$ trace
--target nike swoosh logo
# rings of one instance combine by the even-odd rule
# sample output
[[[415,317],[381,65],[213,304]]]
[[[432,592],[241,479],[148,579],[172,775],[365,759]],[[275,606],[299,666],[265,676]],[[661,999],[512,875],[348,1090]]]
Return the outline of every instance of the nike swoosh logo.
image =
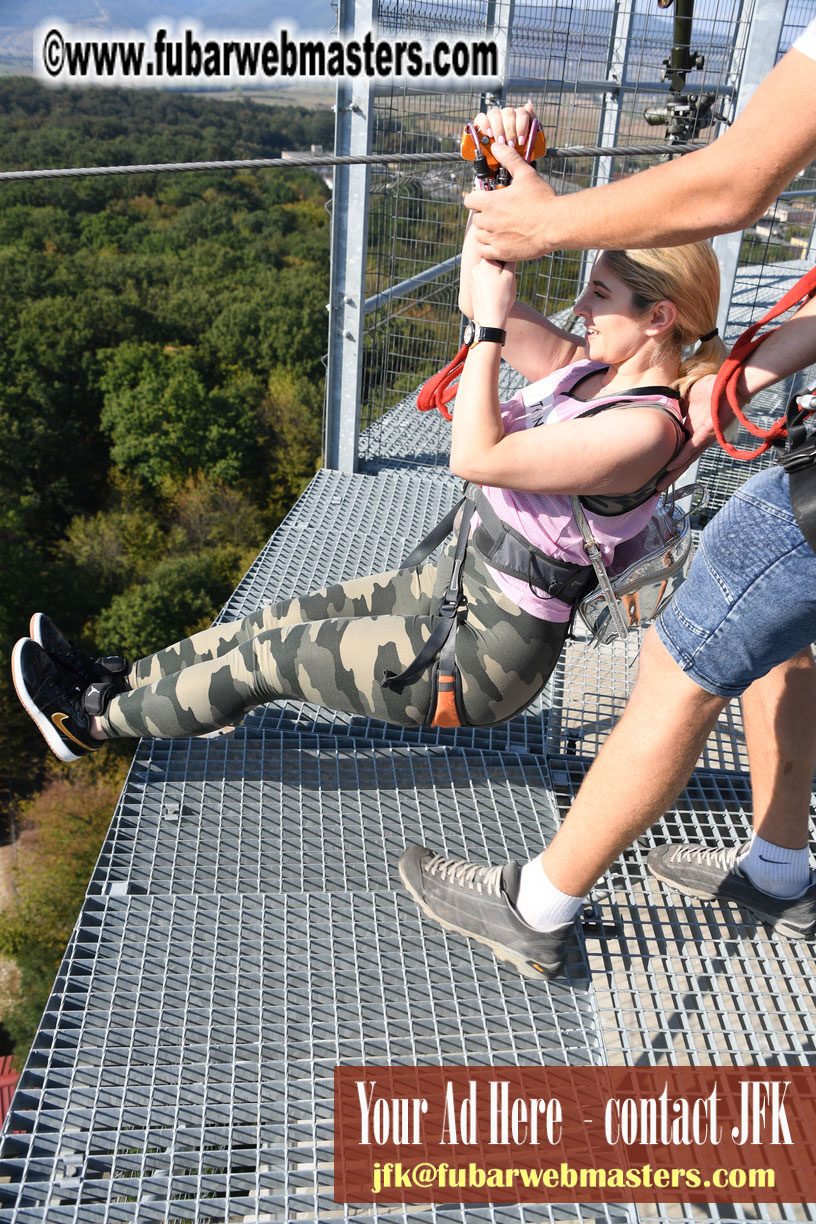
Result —
[[[760,854],[759,856],[760,860],[775,865],[784,865],[784,860],[773,860],[766,857]]]
[[[54,723],[60,732],[71,740],[85,751],[88,751],[88,746],[74,735],[65,725],[68,715],[64,713],[54,713],[51,717],[52,722]]]

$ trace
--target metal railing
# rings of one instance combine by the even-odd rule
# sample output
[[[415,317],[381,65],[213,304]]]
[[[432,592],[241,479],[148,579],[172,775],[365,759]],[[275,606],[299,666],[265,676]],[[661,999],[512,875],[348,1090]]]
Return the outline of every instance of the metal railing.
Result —
[[[326,465],[350,472],[384,449],[377,442],[379,422],[457,352],[461,327],[455,271],[464,225],[461,200],[472,184],[469,165],[427,163],[379,165],[336,178],[333,205],[338,245],[333,257],[325,449]],[[577,6],[554,9],[488,3],[468,9],[470,26],[506,43],[506,74],[497,100],[516,105],[531,97],[552,147],[611,146],[619,152],[587,158],[553,158],[540,167],[559,193],[608,182],[647,167],[666,155],[666,145],[648,154],[643,145],[660,143],[662,133],[645,121],[644,110],[667,102],[667,85],[660,82],[660,68],[672,49],[672,17],[649,0],[620,0],[609,12]],[[809,17],[802,0],[711,0],[694,26],[694,49],[705,57],[705,68],[689,73],[688,89],[714,92],[714,111],[732,119]],[[464,124],[486,101],[478,93],[368,89],[338,96],[338,153],[349,149],[353,131],[357,152],[430,155],[456,148]],[[563,250],[522,268],[519,295],[549,316],[565,310],[581,292],[591,255]],[[744,293],[738,279],[753,249],[738,234],[715,239],[723,280],[721,333],[734,333],[732,302],[739,298],[738,322],[744,326]],[[340,17],[353,29],[355,22],[378,21],[383,34],[403,33],[416,18],[398,3],[343,0]],[[461,6],[439,0],[422,5],[423,33],[443,35],[458,27]],[[443,433],[437,451],[430,447],[425,461],[442,466],[446,462]],[[723,127],[717,120],[696,137],[701,143],[713,139]],[[808,258],[813,252],[813,238],[797,257]],[[768,261],[781,257],[769,248]]]

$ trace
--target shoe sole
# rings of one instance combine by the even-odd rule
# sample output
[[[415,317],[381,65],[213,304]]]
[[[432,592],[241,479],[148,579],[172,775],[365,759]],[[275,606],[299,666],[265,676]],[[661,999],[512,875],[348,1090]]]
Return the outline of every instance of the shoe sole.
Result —
[[[803,940],[812,937],[816,928],[816,922],[812,922],[806,927],[793,925],[783,918],[765,914],[746,901],[714,894],[709,891],[695,888],[661,873],[650,865],[649,870],[654,877],[671,888],[693,898],[711,901],[720,904],[728,902],[748,911],[754,918],[771,927],[774,932],[789,940]]]
[[[29,637],[45,650],[45,644],[43,641],[41,630],[41,625],[43,617],[43,613],[35,613],[31,616],[29,628]]]
[[[505,945],[493,941],[483,936],[478,936],[439,917],[427,904],[404,873],[401,861],[398,866],[400,877],[406,889],[416,903],[428,917],[446,930],[487,946],[498,960],[512,965],[522,975],[539,981],[548,979],[561,971],[564,962],[560,961],[553,965],[542,965],[540,971],[533,968],[529,960],[523,960],[512,955]]]
[[[25,638],[15,645],[12,655],[12,674],[14,686],[18,697],[26,711],[35,723],[52,751],[62,761],[68,763],[78,760],[82,754],[74,753],[68,748],[58,730],[35,704],[27,691],[23,678],[20,659]]]

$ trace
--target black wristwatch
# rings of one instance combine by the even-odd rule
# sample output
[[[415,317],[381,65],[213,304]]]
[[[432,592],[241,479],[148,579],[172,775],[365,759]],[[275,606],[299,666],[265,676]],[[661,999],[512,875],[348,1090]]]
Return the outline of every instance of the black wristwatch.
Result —
[[[483,326],[470,320],[465,327],[463,339],[465,345],[470,349],[482,342],[493,342],[504,345],[506,341],[506,331],[500,328]]]

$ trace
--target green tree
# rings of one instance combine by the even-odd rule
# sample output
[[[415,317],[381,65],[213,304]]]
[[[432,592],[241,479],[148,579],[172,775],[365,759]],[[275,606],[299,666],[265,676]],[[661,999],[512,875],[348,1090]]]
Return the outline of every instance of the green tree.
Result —
[[[14,867],[15,901],[0,912],[0,956],[14,959],[21,978],[16,996],[0,1001],[0,1020],[22,1057],[29,1046],[48,998],[59,963],[80,908],[124,775],[125,763],[112,757],[105,777],[79,765],[70,781],[62,777],[53,778],[38,797],[25,806],[21,815],[25,832]]]
[[[216,611],[234,588],[237,570],[245,556],[240,548],[225,545],[198,554],[165,558],[156,566],[150,579],[140,581],[112,599],[111,603],[96,618],[93,631],[96,640],[106,652],[115,651],[134,659],[154,652],[210,624]]]
[[[254,438],[254,413],[246,398],[231,387],[208,391],[198,358],[192,350],[154,344],[127,342],[110,353],[100,384],[105,394],[101,418],[102,427],[111,437],[111,457],[120,469],[146,489],[158,490],[167,479],[180,483],[199,469],[216,479],[238,480]]]

